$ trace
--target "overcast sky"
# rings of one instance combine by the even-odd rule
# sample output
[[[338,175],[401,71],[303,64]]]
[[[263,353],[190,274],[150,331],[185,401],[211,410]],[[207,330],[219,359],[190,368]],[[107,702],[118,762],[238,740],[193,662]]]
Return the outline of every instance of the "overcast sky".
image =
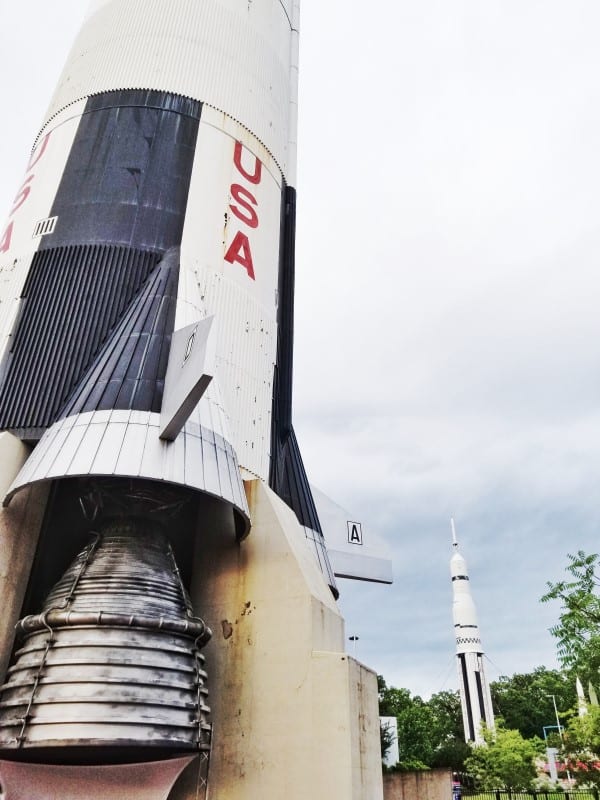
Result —
[[[562,577],[567,552],[599,550],[600,404],[600,144],[600,5],[594,0],[400,0],[351,5],[340,0],[303,0],[298,184],[297,311],[294,420],[311,481],[386,540],[394,557],[395,586],[387,587],[340,582],[348,635],[359,635],[356,654],[393,684],[424,694],[456,686],[449,572],[450,518],[453,514],[470,571],[491,678],[554,663],[554,643],[547,630],[559,609],[539,604],[547,580]],[[3,103],[0,205],[6,214],[20,181],[33,139],[86,6],[84,0],[0,0],[0,68]]]

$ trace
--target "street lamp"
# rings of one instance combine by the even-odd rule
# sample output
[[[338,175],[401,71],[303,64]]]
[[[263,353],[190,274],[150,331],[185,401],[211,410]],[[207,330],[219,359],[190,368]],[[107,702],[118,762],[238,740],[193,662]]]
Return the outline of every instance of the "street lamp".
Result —
[[[555,713],[555,717],[560,738],[562,744],[563,742],[562,727],[560,723],[555,696],[554,694],[547,693],[547,696],[552,697],[553,705]]]
[[[559,718],[556,701],[555,695],[550,693],[546,693],[546,697],[547,696],[552,698],[555,715],[559,736],[561,741],[561,745],[564,745],[563,733],[562,732],[563,729],[560,723]],[[566,771],[569,784],[571,783],[571,778],[570,771],[567,769]]]
[[[356,657],[356,642],[358,641],[360,637],[356,635],[353,635],[349,637],[349,641],[353,642],[353,657]]]

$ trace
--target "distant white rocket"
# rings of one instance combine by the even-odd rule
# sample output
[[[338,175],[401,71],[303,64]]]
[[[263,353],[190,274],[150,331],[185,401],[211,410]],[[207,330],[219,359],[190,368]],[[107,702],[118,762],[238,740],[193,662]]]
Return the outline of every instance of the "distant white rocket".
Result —
[[[490,690],[485,675],[483,660],[483,652],[474,602],[471,594],[468,574],[465,560],[458,550],[458,544],[453,520],[451,520],[453,551],[450,566],[453,591],[453,612],[462,714],[466,741],[483,745],[482,723],[489,729],[495,729]]]
[[[588,711],[588,705],[580,678],[577,675],[576,680],[576,688],[578,711],[578,716],[582,717],[586,715]]]

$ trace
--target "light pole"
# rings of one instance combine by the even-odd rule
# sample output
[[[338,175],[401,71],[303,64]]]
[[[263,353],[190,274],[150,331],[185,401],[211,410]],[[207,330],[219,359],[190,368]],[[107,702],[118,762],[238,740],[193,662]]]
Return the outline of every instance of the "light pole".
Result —
[[[353,642],[353,657],[356,658],[356,643],[359,639],[360,637],[356,635],[353,635],[349,637],[349,641]]]
[[[549,693],[546,695],[552,698],[556,721],[559,734],[561,741],[561,745],[563,742],[562,727],[560,724],[555,695]]]
[[[561,745],[564,745],[564,741],[562,731],[562,727],[560,723],[559,718],[556,701],[555,695],[547,692],[547,696],[552,698],[555,715],[558,731],[561,743]],[[570,785],[571,779],[570,771],[567,769],[566,771],[568,780]]]

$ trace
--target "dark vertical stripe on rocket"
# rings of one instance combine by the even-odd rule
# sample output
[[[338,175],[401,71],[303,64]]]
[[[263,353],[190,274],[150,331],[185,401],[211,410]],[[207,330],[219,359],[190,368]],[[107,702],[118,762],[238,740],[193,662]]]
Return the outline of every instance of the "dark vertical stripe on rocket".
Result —
[[[482,720],[485,724],[488,721],[486,717],[484,699],[482,682],[481,675],[480,671],[476,671],[475,676],[478,698],[480,714]]]
[[[100,94],[88,100],[50,213],[58,218],[54,233],[46,236],[34,259],[24,291],[21,312],[11,349],[2,366],[0,381],[0,429],[9,429],[26,439],[36,439],[57,419],[67,400],[78,394],[86,396],[85,408],[91,404],[90,393],[80,384],[118,330],[123,330],[123,321],[164,252],[181,242],[202,104],[187,98],[156,91],[129,90]],[[152,411],[159,409],[169,340],[173,322],[160,344],[153,338],[155,358],[145,360],[145,376],[133,391],[131,380],[136,354],[128,370],[122,359],[109,381],[117,407]],[[115,386],[119,375],[129,388]],[[137,326],[135,337],[147,334]],[[103,404],[111,393],[103,393]]]
[[[295,513],[301,525],[311,530],[317,538],[313,544],[320,567],[335,597],[338,596],[334,574],[329,561],[318,515],[296,437],[292,425],[292,383],[293,349],[295,258],[296,194],[294,188],[284,187],[282,205],[281,246],[279,272],[279,287],[277,357],[274,372],[271,441],[271,457],[269,485]]]
[[[271,446],[271,463],[269,481],[271,488],[293,509],[302,525],[320,533],[322,531],[297,442],[292,427],[292,386],[295,261],[296,194],[294,188],[284,187],[283,202],[279,286],[277,358],[274,375]]]
[[[469,741],[475,741],[475,735],[473,713],[470,693],[470,689],[468,681],[468,675],[466,661],[464,654],[460,654],[458,656],[461,669],[461,673],[464,690],[464,696],[467,709],[468,735]]]

